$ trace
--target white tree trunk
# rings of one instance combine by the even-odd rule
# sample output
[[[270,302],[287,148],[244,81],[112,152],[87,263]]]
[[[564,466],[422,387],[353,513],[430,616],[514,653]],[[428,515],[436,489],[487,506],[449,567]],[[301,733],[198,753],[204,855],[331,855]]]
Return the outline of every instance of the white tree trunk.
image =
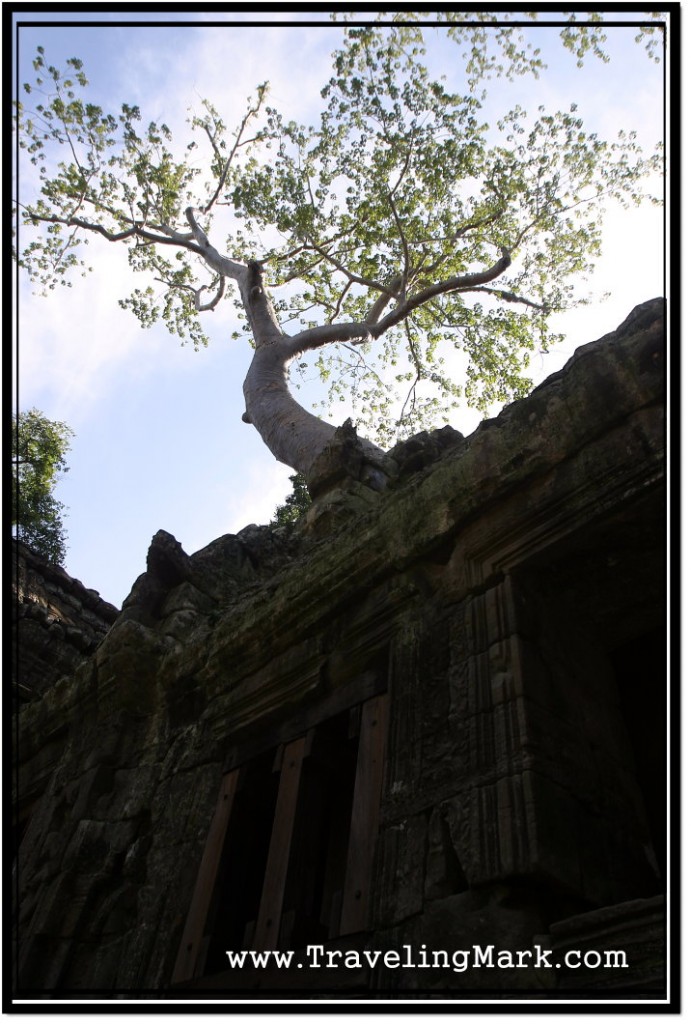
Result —
[[[290,466],[308,478],[315,459],[333,439],[335,428],[312,414],[298,404],[289,392],[287,381],[287,367],[293,356],[288,347],[280,338],[257,346],[243,388],[246,405],[245,419],[256,428],[269,449],[278,460]]]
[[[316,461],[335,436],[336,428],[307,411],[294,399],[289,390],[287,371],[290,362],[304,351],[335,342],[369,337],[369,330],[363,325],[332,325],[305,331],[293,337],[284,334],[278,323],[270,300],[263,288],[256,264],[252,264],[238,282],[244,307],[250,323],[256,348],[243,388],[246,406],[244,419],[257,429],[266,445],[278,460],[298,471],[309,481]],[[374,466],[383,465],[386,456],[382,450],[364,439],[358,439],[364,458]]]
[[[294,336],[283,334],[271,302],[263,287],[261,264],[252,261],[246,265],[221,255],[210,243],[196,221],[193,208],[187,208],[186,215],[191,231],[191,236],[169,236],[174,240],[191,248],[222,278],[229,277],[237,283],[255,343],[255,353],[243,386],[246,408],[243,419],[256,428],[267,446],[277,459],[301,473],[310,486],[316,463],[321,462],[317,475],[322,473],[321,456],[335,438],[337,428],[310,413],[297,403],[288,390],[287,371],[289,363],[304,351],[339,342],[361,343],[379,335],[402,320],[414,309],[438,295],[448,291],[485,290],[484,285],[498,277],[511,263],[509,251],[503,247],[501,258],[491,267],[475,273],[453,277],[423,289],[406,299],[395,295],[391,287],[375,286],[381,290],[365,322],[345,325],[333,324],[306,330]],[[351,437],[351,455],[356,447],[356,457],[349,464],[348,473],[358,470],[358,478],[376,489],[382,489],[393,469],[385,453],[370,441]],[[386,307],[393,300],[396,307],[380,320]],[[222,287],[213,301],[207,308],[212,308],[222,296]]]

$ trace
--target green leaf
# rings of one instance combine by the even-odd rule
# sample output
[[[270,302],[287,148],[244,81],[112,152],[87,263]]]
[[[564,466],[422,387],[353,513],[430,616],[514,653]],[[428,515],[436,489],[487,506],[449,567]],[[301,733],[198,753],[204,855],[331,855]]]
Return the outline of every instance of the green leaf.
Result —
[[[17,415],[13,423],[12,442],[13,483],[12,490],[12,524],[16,536],[50,561],[63,564],[66,550],[66,533],[62,521],[66,507],[53,496],[60,475],[67,472],[66,456],[73,431],[63,422],[51,421],[35,408]]]

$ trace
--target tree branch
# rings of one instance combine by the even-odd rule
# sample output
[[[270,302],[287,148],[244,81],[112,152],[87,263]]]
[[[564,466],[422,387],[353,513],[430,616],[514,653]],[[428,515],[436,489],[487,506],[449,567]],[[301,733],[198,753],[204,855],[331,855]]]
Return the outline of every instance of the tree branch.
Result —
[[[389,191],[388,198],[399,235],[402,243],[404,259],[404,264],[403,271],[399,278],[400,282],[400,303],[404,302],[407,286],[409,273],[410,263],[408,246],[406,237],[394,203],[392,194]]]
[[[132,237],[140,238],[148,242],[169,245],[179,245],[201,256],[205,255],[200,247],[193,243],[188,235],[180,235],[168,228],[168,235],[159,235],[135,223],[130,227],[120,232],[111,232],[101,224],[70,216],[62,217],[55,215],[41,214],[27,208],[26,215],[32,222],[59,223],[69,227],[76,227],[91,232],[100,234],[109,241],[114,242],[122,241]]]
[[[203,285],[199,288],[195,288],[191,285],[184,283],[177,283],[164,278],[154,278],[160,283],[165,284],[170,290],[175,289],[189,291],[194,295],[195,310],[198,312],[213,310],[221,299],[225,291],[225,277],[220,276],[218,280],[218,285],[215,296],[206,304],[201,304],[201,293],[205,290],[210,290],[213,285]]]
[[[502,247],[502,257],[492,267],[485,271],[452,277],[420,290],[376,324],[372,326],[372,335],[376,338],[408,316],[410,312],[436,296],[444,293],[465,290],[472,290],[497,278],[507,269],[511,262],[511,258],[508,249]]]
[[[413,240],[408,245],[425,245],[433,242],[456,241],[469,232],[489,225],[500,219],[505,212],[505,207],[485,217],[467,223],[449,235],[437,236]]]
[[[469,222],[465,225],[455,231],[452,237],[454,242],[470,231],[479,228],[485,227],[497,221],[505,213],[505,207],[502,208],[487,216],[474,221]]]
[[[521,303],[546,313],[550,310],[543,304],[536,303],[526,298],[507,291],[483,287],[477,287],[475,288],[461,289],[465,291],[481,292],[495,296],[505,301],[510,302]]]
[[[324,249],[320,246],[314,243],[313,248],[338,270],[347,277],[350,282],[361,284],[368,288],[374,289],[383,292],[387,291],[380,283],[357,275],[350,272]]]
[[[319,256],[316,260],[303,268],[285,276],[280,282],[280,285],[284,285],[296,279],[302,279],[305,275],[307,273],[316,268],[319,264],[323,262],[323,257]],[[347,286],[348,288],[352,282],[347,282]],[[307,247],[301,247],[304,249]]]
[[[339,296],[333,313],[330,319],[330,325],[338,316],[344,299],[351,286],[351,282],[347,281]]]
[[[411,353],[412,361],[416,371],[416,376],[401,407],[401,410],[398,421],[399,425],[403,423],[406,413],[406,408],[411,401],[411,415],[414,410],[416,403],[416,389],[418,384],[422,378],[422,370],[418,353],[407,322],[405,323],[408,346]]]
[[[288,353],[291,358],[305,351],[319,348],[328,344],[343,342],[361,344],[373,340],[368,323],[351,323],[349,324],[331,324],[308,329],[290,338],[286,338],[284,343]]]
[[[202,212],[206,214],[217,201],[226,182],[231,163],[239,147],[243,144],[240,140],[249,120],[257,114],[262,104],[267,85],[265,82],[259,89],[259,96],[256,104],[248,110],[241,123],[235,138],[235,142],[223,168],[217,187],[211,199],[203,208]],[[217,157],[221,160],[221,155],[215,141],[205,124],[205,130]]]
[[[407,172],[413,148],[414,139],[414,135],[411,134],[410,144],[399,176],[393,188],[389,192],[389,196],[393,197],[403,180]]]
[[[375,301],[365,319],[365,323],[373,325],[378,321],[379,317],[388,304],[397,298],[396,289],[400,289],[402,281],[399,274],[388,283],[387,287]]]
[[[192,207],[188,207],[184,212],[191,229],[196,245],[186,243],[187,248],[195,249],[208,265],[218,272],[222,276],[228,276],[239,282],[246,276],[247,269],[245,265],[221,255],[210,243],[206,235],[198,224],[194,216],[194,211]]]
[[[202,286],[195,291],[195,309],[199,312],[213,310],[223,297],[225,290],[225,277],[220,274],[217,290],[215,295],[207,304],[201,304],[201,295],[202,291],[210,289],[211,286]]]

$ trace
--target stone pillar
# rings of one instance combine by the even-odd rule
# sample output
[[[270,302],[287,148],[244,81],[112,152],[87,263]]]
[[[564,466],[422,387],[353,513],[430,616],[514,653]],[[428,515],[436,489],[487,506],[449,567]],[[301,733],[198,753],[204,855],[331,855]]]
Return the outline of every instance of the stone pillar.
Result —
[[[461,642],[455,644],[457,684],[455,716],[465,754],[465,778],[469,793],[469,820],[456,823],[457,840],[464,849],[461,858],[470,887],[513,878],[529,878],[562,890],[593,905],[612,903],[655,891],[655,877],[642,803],[635,777],[631,751],[620,712],[612,668],[598,642],[563,600],[548,591],[544,577],[509,576],[463,603]]]

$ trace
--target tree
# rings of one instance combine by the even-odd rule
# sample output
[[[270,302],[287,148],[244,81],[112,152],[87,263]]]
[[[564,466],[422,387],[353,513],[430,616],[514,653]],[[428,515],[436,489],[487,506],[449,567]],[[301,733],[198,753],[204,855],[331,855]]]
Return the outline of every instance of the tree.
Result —
[[[20,144],[37,170],[41,193],[20,207],[23,226],[36,230],[17,258],[41,288],[69,283],[70,271],[85,266],[79,249],[91,236],[127,246],[133,272],[147,274],[150,282],[122,301],[146,327],[162,318],[171,332],[199,346],[207,343],[199,315],[218,307],[232,281],[236,304],[246,323],[255,352],[244,384],[245,422],[252,423],[276,458],[297,470],[312,485],[317,459],[334,437],[335,428],[298,405],[287,387],[288,366],[306,369],[306,353],[316,353],[316,367],[336,399],[350,389],[361,401],[360,420],[381,443],[391,443],[398,427],[416,430],[462,399],[480,408],[526,394],[529,354],[537,345],[546,350],[555,340],[548,316],[577,303],[576,281],[592,270],[600,249],[603,200],[641,203],[644,179],[660,170],[660,154],[644,155],[632,135],[607,142],[586,131],[574,103],[568,112],[541,111],[533,122],[515,105],[492,131],[482,119],[483,85],[488,78],[540,72],[540,56],[519,43],[510,27],[491,33],[451,12],[445,25],[468,59],[468,94],[454,94],[424,65],[426,29],[400,14],[400,25],[347,28],[343,45],[334,55],[334,75],[323,89],[324,107],[319,126],[308,128],[286,120],[267,103],[267,84],[259,87],[234,133],[209,101],[190,122],[191,140],[177,150],[166,124],[143,123],[140,109],[125,103],[113,114],[90,102],[82,62],[72,58],[65,73],[48,64],[41,48],[34,62],[36,80],[23,86],[33,108],[16,107]],[[601,26],[566,25],[562,41],[581,60],[589,50],[603,57]],[[386,485],[387,459],[373,441],[360,440],[367,482],[378,489]],[[464,352],[467,362],[464,386],[445,368],[443,347]],[[392,404],[402,389],[402,407],[393,424]]]
[[[296,522],[308,508],[311,503],[311,499],[305,479],[299,474],[294,474],[289,477],[293,489],[282,505],[278,506],[272,523],[279,526],[289,525]]]
[[[66,457],[73,432],[65,423],[50,420],[35,408],[19,414],[13,422],[12,439],[13,473],[12,504],[12,523],[17,537],[51,562],[62,565],[66,550],[66,532],[62,522],[65,506],[55,498],[53,492],[61,474],[67,472]]]

